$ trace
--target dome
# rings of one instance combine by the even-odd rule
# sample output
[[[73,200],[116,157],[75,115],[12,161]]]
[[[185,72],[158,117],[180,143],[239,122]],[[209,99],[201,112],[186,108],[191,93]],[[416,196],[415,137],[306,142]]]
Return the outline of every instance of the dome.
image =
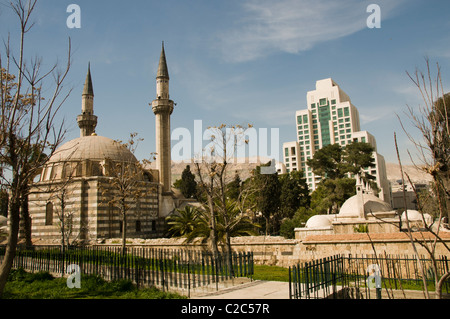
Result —
[[[368,214],[371,212],[375,213],[378,212],[388,212],[392,210],[391,206],[376,196],[372,194],[363,194],[364,208],[364,213]],[[362,196],[357,194],[353,196],[346,200],[342,206],[338,215],[340,217],[359,217],[359,205],[358,196]]]
[[[55,151],[54,155],[50,158],[49,163],[68,161],[81,161],[85,160],[98,161],[102,161],[106,159],[113,161],[136,161],[135,156],[127,148],[115,141],[109,138],[101,136],[91,135],[93,136],[86,136],[74,139],[64,144]]]
[[[401,217],[402,221],[406,221],[406,212],[409,221],[423,221],[424,218],[427,223],[431,222],[432,218],[429,214],[424,214],[422,218],[422,213],[416,210],[412,210],[408,209],[407,211],[403,212]]]
[[[104,164],[107,162],[128,162],[135,163],[137,160],[131,151],[116,141],[102,136],[93,135],[91,136],[85,136],[71,140],[58,148],[46,164],[41,175],[41,181],[50,181],[55,179],[66,178],[70,176],[75,177],[104,176],[108,169]]]
[[[331,224],[330,216],[334,217],[334,215],[315,215],[311,217],[310,217],[306,223],[305,227],[308,228],[316,228],[329,227],[333,224]]]

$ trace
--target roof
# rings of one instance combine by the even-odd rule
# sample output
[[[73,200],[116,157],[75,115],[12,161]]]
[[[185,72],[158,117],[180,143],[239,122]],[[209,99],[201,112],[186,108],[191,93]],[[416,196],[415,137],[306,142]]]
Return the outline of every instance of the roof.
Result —
[[[77,161],[88,160],[96,160],[101,161],[107,159],[114,161],[126,162],[131,161],[135,161],[137,160],[131,151],[116,141],[106,137],[94,135],[90,136],[86,136],[74,139],[64,144],[55,151],[54,155],[50,158],[49,162]]]
[[[164,43],[163,41],[162,47],[159,64],[157,73],[157,77],[165,77],[169,78],[169,74],[166,60],[164,47]]]
[[[322,215],[318,214],[320,215],[315,215],[309,218],[306,223],[305,227],[308,228],[316,228],[329,227],[332,225],[331,220],[336,216],[334,215]]]
[[[90,70],[90,64],[89,62],[88,69],[88,73],[87,73],[85,82],[82,95],[94,95],[92,82]]]
[[[366,214],[380,212],[388,212],[393,210],[390,205],[378,197],[372,194],[366,194],[362,194],[363,198],[364,206],[364,213]],[[338,217],[359,217],[359,205],[358,196],[362,196],[357,194],[351,197],[345,201],[340,210]]]

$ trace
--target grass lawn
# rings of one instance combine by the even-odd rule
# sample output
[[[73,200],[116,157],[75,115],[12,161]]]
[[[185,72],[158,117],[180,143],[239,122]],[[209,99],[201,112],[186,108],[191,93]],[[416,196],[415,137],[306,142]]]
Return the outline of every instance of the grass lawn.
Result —
[[[22,269],[13,269],[10,274],[4,291],[3,298],[8,299],[184,299],[187,297],[172,293],[163,292],[155,288],[138,288],[128,280],[121,280],[109,282],[95,275],[81,275],[81,288],[67,288],[67,278],[56,278],[47,272],[30,273]],[[260,265],[254,265],[254,274],[253,279],[257,280],[280,281],[288,282],[289,276],[288,269],[283,267]]]
[[[253,279],[258,280],[275,281],[279,281],[288,282],[289,280],[289,270],[290,269],[277,266],[258,265],[254,265],[254,272]]]
[[[108,282],[95,275],[81,276],[81,288],[75,288],[71,289],[67,287],[67,278],[56,278],[47,272],[29,273],[21,269],[13,269],[10,274],[4,291],[3,298],[8,299],[183,299],[187,298],[177,294],[163,292],[155,288],[141,288],[139,289],[128,280],[123,280]]]

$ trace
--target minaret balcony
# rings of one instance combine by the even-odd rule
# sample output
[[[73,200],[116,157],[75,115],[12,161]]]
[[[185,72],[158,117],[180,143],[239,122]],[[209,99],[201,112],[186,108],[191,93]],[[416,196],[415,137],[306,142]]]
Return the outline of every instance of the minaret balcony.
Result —
[[[173,110],[174,103],[172,100],[164,99],[157,99],[152,102],[152,109],[154,113],[154,114],[163,113],[167,113],[172,114]]]

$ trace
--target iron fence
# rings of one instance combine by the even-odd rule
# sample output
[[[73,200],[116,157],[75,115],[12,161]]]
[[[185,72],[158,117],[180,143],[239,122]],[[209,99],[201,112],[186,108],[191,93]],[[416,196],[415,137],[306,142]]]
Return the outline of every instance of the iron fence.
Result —
[[[388,298],[393,298],[394,291],[415,290],[423,290],[426,283],[428,290],[434,290],[435,278],[449,271],[448,256],[439,256],[435,261],[436,267],[435,271],[431,260],[422,256],[418,258],[409,256],[387,255],[381,256],[345,256],[337,255],[335,256],[299,264],[289,268],[289,294],[291,299],[336,298],[359,298],[363,299],[380,298],[383,289]],[[450,288],[450,280],[446,280],[441,290],[448,295]],[[423,276],[420,267],[424,268],[426,276]]]
[[[110,246],[70,247],[62,250],[61,246],[41,246],[25,247],[21,246],[17,248],[12,268],[22,268],[33,272],[46,271],[64,276],[69,265],[77,265],[83,274],[96,274],[109,281],[124,279],[130,280],[138,286],[154,286],[164,289],[183,289],[189,293],[191,289],[215,284],[217,289],[219,283],[236,277],[253,277],[253,256],[251,252],[245,253],[241,252],[232,254],[231,258],[226,253],[220,253],[215,259],[210,252],[204,251],[157,249],[145,247],[127,247],[124,255],[121,247]],[[6,246],[0,246],[0,261],[2,260],[6,250]]]

